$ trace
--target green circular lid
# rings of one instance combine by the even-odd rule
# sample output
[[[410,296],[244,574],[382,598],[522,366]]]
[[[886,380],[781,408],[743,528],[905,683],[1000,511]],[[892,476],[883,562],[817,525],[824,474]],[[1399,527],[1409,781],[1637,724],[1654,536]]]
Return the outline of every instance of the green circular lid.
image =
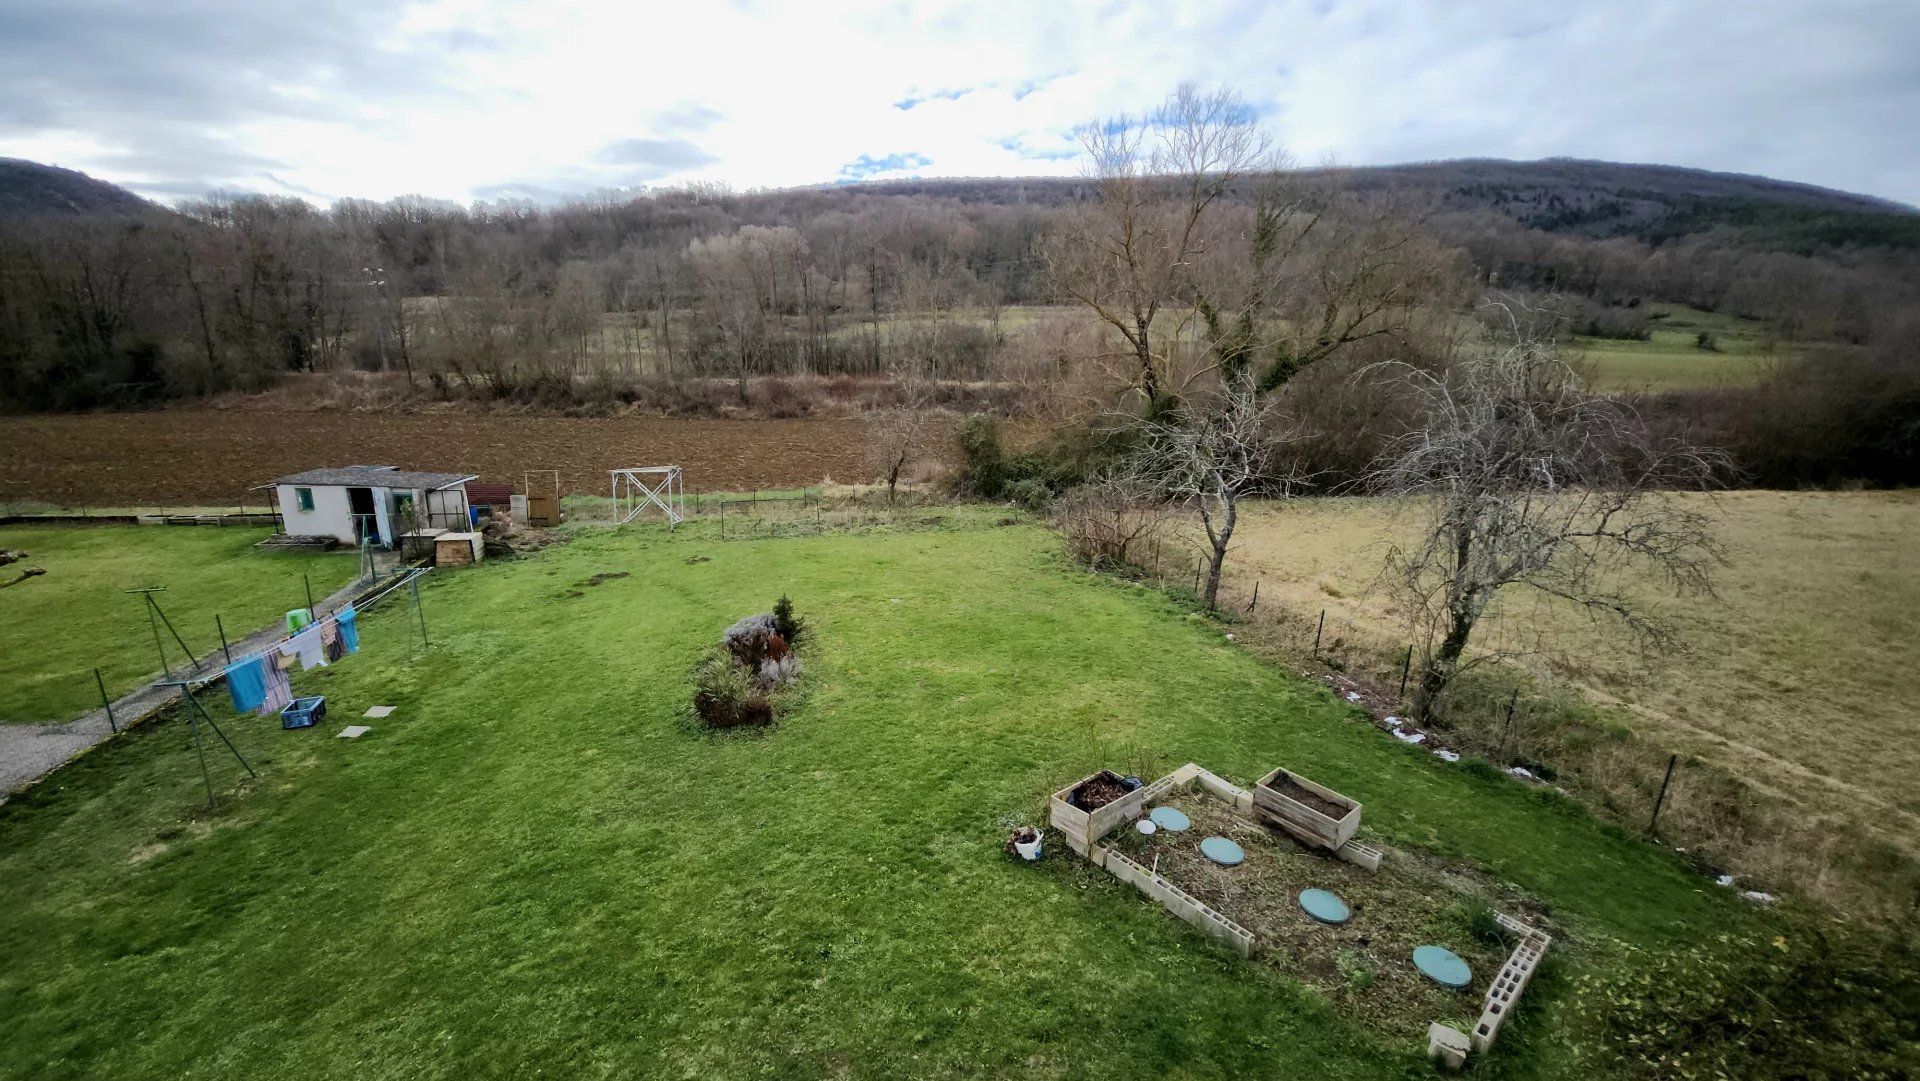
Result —
[[[1350,911],[1347,905],[1333,893],[1320,889],[1308,889],[1301,892],[1298,899],[1300,905],[1305,912],[1318,921],[1329,924],[1344,924],[1350,917]]]
[[[1160,828],[1175,832],[1187,830],[1191,825],[1191,819],[1183,812],[1171,806],[1161,806],[1153,808],[1148,817]]]
[[[1457,989],[1466,987],[1471,979],[1471,970],[1467,963],[1451,951],[1441,946],[1429,945],[1415,948],[1413,955],[1414,964],[1421,972],[1442,985]]]
[[[1246,857],[1244,851],[1238,844],[1227,838],[1219,836],[1210,836],[1202,840],[1200,847],[1202,854],[1211,860],[1224,866],[1233,866],[1242,863]]]

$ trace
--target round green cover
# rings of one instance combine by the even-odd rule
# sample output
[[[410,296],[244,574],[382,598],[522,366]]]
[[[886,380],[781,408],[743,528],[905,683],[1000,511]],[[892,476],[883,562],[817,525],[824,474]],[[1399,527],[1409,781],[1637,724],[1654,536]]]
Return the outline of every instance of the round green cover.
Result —
[[[1471,970],[1467,963],[1451,951],[1441,946],[1429,945],[1414,949],[1413,956],[1414,964],[1423,973],[1437,982],[1452,988],[1465,988],[1471,980]]]
[[[1160,828],[1175,832],[1187,830],[1191,824],[1190,818],[1183,812],[1171,806],[1161,806],[1153,809],[1148,817]]]
[[[1350,911],[1347,905],[1333,893],[1320,889],[1308,889],[1301,892],[1298,899],[1302,909],[1315,919],[1321,922],[1331,924],[1343,924],[1350,918]]]
[[[1233,866],[1242,863],[1245,857],[1244,851],[1238,844],[1227,838],[1219,836],[1209,836],[1200,843],[1201,852],[1212,861],[1225,866]]]

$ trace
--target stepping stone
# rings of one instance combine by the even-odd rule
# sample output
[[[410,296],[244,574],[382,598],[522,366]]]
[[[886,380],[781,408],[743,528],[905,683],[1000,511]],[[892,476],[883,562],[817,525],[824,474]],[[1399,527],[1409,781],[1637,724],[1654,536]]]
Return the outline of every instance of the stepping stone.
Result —
[[[1209,836],[1200,843],[1201,853],[1214,862],[1223,866],[1234,866],[1244,862],[1245,852],[1238,844],[1227,838],[1219,836]]]
[[[1174,832],[1186,831],[1191,825],[1191,819],[1183,812],[1171,806],[1162,806],[1152,809],[1148,818],[1159,828]]]
[[[1136,828],[1138,832],[1144,835],[1152,835],[1159,829],[1151,819],[1141,819],[1136,822]]]
[[[1350,909],[1341,899],[1331,892],[1319,889],[1308,889],[1301,892],[1298,899],[1301,908],[1310,916],[1319,922],[1335,925],[1344,924],[1350,917]]]
[[[344,728],[338,733],[336,738],[356,739],[360,737],[371,730],[369,726],[357,725],[352,725]]]
[[[395,707],[384,705],[376,705],[367,709],[363,715],[364,717],[377,719],[386,717],[394,712]]]
[[[1413,952],[1414,963],[1421,972],[1444,986],[1457,989],[1464,988],[1471,982],[1471,969],[1465,961],[1446,948],[1434,945],[1417,947]]]

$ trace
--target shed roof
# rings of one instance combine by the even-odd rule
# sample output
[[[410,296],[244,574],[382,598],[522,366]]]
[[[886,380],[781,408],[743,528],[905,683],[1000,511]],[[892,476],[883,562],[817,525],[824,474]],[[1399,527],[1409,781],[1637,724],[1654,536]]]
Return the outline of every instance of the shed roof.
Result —
[[[476,475],[456,473],[405,471],[387,465],[356,465],[343,467],[319,468],[277,478],[271,483],[313,486],[357,486],[437,490],[456,487],[476,478]]]

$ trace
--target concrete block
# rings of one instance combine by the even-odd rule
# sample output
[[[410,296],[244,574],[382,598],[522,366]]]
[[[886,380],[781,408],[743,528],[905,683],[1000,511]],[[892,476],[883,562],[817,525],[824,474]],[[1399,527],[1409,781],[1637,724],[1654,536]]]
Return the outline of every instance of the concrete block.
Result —
[[[1464,1067],[1469,1051],[1469,1042],[1466,1035],[1449,1026],[1435,1022],[1430,1024],[1428,1031],[1428,1053],[1430,1058],[1437,1060],[1446,1070],[1457,1071]]]

